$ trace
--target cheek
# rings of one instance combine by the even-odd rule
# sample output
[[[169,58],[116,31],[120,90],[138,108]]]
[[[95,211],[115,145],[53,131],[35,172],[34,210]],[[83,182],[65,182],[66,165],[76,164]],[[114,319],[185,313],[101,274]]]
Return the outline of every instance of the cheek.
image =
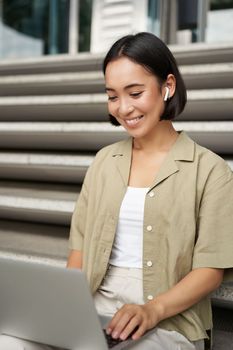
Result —
[[[161,96],[157,94],[151,94],[143,104],[145,109],[149,112],[152,111],[156,111],[160,112],[164,107],[164,104]]]
[[[148,96],[144,98],[140,101],[141,102],[135,104],[141,111],[145,113],[150,113],[148,112],[153,111],[158,108],[159,103],[159,99],[154,96]]]
[[[116,108],[113,103],[108,103],[108,110],[109,114],[114,115],[112,116],[116,115]]]

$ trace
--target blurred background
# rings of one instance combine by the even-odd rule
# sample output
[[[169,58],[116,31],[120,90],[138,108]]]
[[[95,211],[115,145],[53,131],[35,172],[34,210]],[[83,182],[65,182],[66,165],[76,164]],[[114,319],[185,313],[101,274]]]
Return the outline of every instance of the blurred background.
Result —
[[[126,34],[147,31],[154,33],[168,44],[177,61],[187,87],[188,102],[184,112],[174,123],[176,130],[184,130],[197,142],[222,156],[233,170],[233,0],[0,0],[0,256],[48,264],[64,265],[68,254],[67,244],[71,217],[86,171],[98,149],[126,137],[125,131],[109,124],[101,65],[105,52],[116,39]],[[233,282],[221,286],[212,296],[214,315],[214,349],[225,350],[233,349]]]
[[[126,33],[140,31],[151,31],[169,44],[186,44],[200,42],[209,43],[232,42],[233,24],[233,0],[136,0],[132,1],[90,0],[0,0],[0,58],[27,57],[58,54],[60,53],[75,54],[79,52],[104,52],[112,41]]]

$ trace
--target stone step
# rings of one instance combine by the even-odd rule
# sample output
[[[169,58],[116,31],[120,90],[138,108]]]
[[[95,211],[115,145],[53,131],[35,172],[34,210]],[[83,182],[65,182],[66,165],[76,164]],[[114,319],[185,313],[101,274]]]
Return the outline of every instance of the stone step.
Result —
[[[19,75],[7,76],[0,76],[0,95],[4,96],[15,95],[19,95],[23,96],[30,95],[50,95],[63,94],[96,93],[105,91],[103,73],[100,71],[96,71],[92,72],[91,71],[87,72],[58,73],[48,74]]]
[[[168,46],[174,55],[179,65],[207,64],[228,62],[232,62],[233,50],[233,43],[218,43],[214,44],[208,43],[193,43],[189,45],[174,45]]]
[[[104,94],[82,94],[78,95],[34,96],[0,97],[0,120],[25,121],[49,120],[53,121],[62,120],[72,120],[83,121],[106,120],[107,114],[107,96]]]
[[[38,57],[15,59],[11,59],[7,58],[0,61],[0,75],[4,76],[14,74],[14,75],[31,74],[51,73],[64,72],[77,72],[92,71],[101,70],[101,67],[103,59],[103,54],[81,53],[76,54],[78,55],[57,54],[59,55],[50,55]]]
[[[225,308],[231,307],[233,310],[233,282],[229,282],[221,285],[220,288],[213,293],[212,294],[212,298],[213,304],[219,307],[227,307]]]
[[[233,303],[231,303],[231,310],[230,308],[212,307],[213,317],[213,345],[211,349],[212,350],[232,350],[233,348],[233,321],[232,323],[233,316],[233,312],[232,307]]]
[[[68,252],[68,248],[69,226],[56,225],[18,221],[0,219],[0,257],[8,257],[16,259],[23,259],[27,261],[35,260],[41,263],[58,264],[64,264],[67,258]]]
[[[60,154],[28,153],[24,152],[20,153],[8,152],[0,152],[0,179],[7,180],[13,179],[14,180],[41,181],[56,183],[74,183],[81,184],[83,180],[88,167],[94,159],[94,155],[72,155]],[[233,157],[228,157],[223,156],[233,171]]]
[[[21,123],[13,122],[2,122],[0,125],[0,148],[5,149],[12,149],[49,150],[89,151],[96,151],[104,146],[123,139],[128,136],[122,127],[115,127],[108,123],[101,122],[97,123],[53,122],[55,123],[37,122],[32,123],[28,122]],[[203,122],[184,122],[176,121],[173,126],[178,130],[185,130],[196,141],[202,145],[211,149],[220,154],[232,155],[233,151],[233,121]]]
[[[233,88],[233,63],[220,63],[218,64],[199,64],[194,65],[180,66],[180,70],[185,82],[187,89],[208,89]]]
[[[35,222],[59,225],[70,225],[71,214],[73,213],[75,203],[77,199],[80,188],[76,186],[59,185],[32,183],[26,183],[3,181],[0,181],[0,219],[17,220],[31,222]]]
[[[12,59],[0,60],[0,75],[32,74],[62,72],[69,72],[92,71],[101,70],[102,62],[104,57],[104,53],[100,54],[84,53],[80,53],[76,56],[62,55],[55,55],[32,58]],[[194,43],[189,45],[171,45],[170,49],[173,53],[179,65],[214,63],[232,62],[233,50],[233,43],[220,43],[216,44],[200,43]]]
[[[88,151],[95,151],[106,145],[116,141],[118,141],[127,136],[122,128],[117,128],[108,123],[99,122],[99,123],[64,122],[55,122],[51,123],[47,122],[2,122],[0,125],[0,148],[16,149],[17,148],[49,150],[57,150]]]
[[[0,97],[0,121],[6,121],[58,121],[62,120],[69,121],[103,121],[107,120],[107,94],[94,94],[67,95],[47,96],[20,96]],[[233,120],[233,106],[232,102],[233,96],[233,87],[232,89],[192,90],[188,90],[188,102],[186,107],[179,119],[186,120],[217,120],[222,119],[222,114],[224,110],[224,120]]]
[[[233,106],[232,102],[233,96],[233,89],[204,89],[202,90],[188,90],[187,95],[188,101],[184,111],[179,117],[179,120],[196,121],[202,121],[209,120],[207,121],[228,120],[233,120]]]
[[[44,74],[0,76],[0,96],[8,96],[12,95],[16,96],[37,95],[75,94],[98,93],[105,92],[103,72],[99,71],[95,71],[91,72],[80,72]],[[181,66],[180,70],[183,76],[188,89],[223,88],[232,88],[233,74],[233,63],[224,63],[220,64],[210,64]]]
[[[0,179],[7,179],[24,180],[37,181],[58,182],[63,183],[80,183],[82,182],[87,169],[93,160],[94,155],[89,154],[73,155],[75,154],[43,153],[21,152],[23,153],[15,152],[0,152]]]

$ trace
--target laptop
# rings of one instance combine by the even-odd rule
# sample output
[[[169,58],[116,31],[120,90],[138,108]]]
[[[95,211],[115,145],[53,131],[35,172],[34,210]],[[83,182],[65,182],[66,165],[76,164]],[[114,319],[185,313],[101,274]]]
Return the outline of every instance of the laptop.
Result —
[[[0,258],[0,333],[66,349],[75,350],[106,350],[110,348],[115,350],[127,348],[134,342],[131,338],[125,341],[115,344],[108,345],[103,330],[109,320],[105,317],[98,316],[95,307],[84,273],[76,269],[67,269],[64,267],[59,267],[31,262],[20,261],[7,258]]]

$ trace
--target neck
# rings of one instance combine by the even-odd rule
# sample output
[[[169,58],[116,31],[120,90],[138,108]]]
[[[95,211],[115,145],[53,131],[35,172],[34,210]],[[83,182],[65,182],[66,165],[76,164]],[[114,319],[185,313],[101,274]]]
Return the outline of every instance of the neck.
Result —
[[[140,150],[148,153],[157,151],[158,152],[167,152],[171,147],[176,140],[179,134],[177,132],[174,128],[171,121],[167,120],[169,121],[163,120],[158,125],[155,130],[145,137],[141,138],[134,138],[133,143],[133,148],[136,150]]]

